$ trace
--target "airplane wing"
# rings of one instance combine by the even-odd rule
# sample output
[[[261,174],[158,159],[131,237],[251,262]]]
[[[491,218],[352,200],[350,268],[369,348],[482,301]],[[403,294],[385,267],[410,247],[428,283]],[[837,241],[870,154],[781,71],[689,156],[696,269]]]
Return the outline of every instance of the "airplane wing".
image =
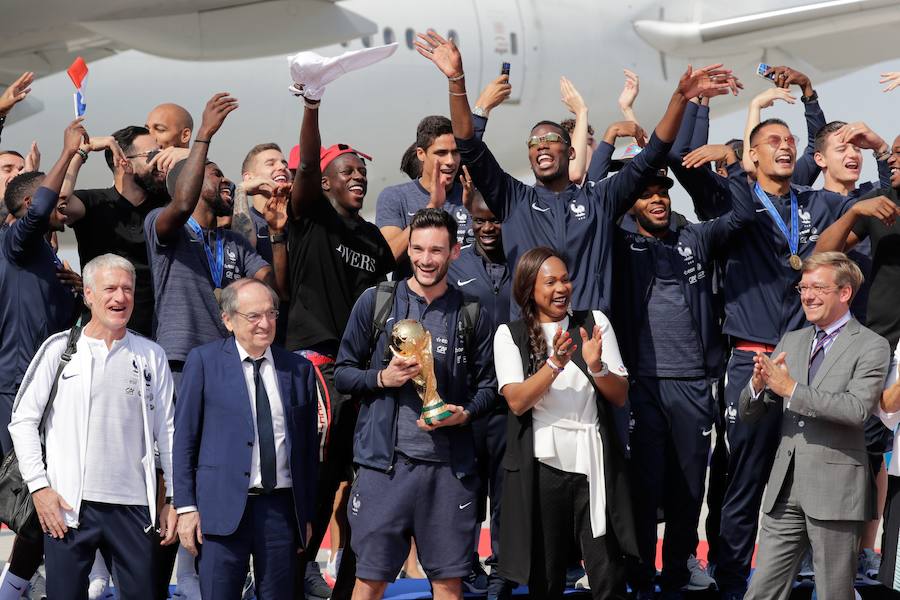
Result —
[[[776,50],[787,55],[804,56],[809,64],[824,71],[842,71],[896,57],[900,53],[892,42],[900,16],[896,0],[831,0],[822,2],[810,3],[709,21],[676,22],[661,20],[637,20],[633,25],[636,32],[645,42],[667,56],[690,58],[727,56]]]
[[[5,10],[4,19],[0,24],[0,84],[9,83],[24,71],[33,71],[40,76],[64,70],[78,54],[91,62],[131,48],[162,57],[186,60],[221,60],[242,59],[293,52],[344,42],[377,32],[377,25],[332,0],[159,0],[149,3],[144,0],[118,0],[114,2],[53,0],[53,2],[17,2]]]

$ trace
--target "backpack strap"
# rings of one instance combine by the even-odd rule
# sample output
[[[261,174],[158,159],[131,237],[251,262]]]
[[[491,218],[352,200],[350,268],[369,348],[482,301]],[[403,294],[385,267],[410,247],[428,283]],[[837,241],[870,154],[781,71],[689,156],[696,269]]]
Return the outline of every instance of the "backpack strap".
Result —
[[[474,347],[475,328],[480,314],[480,304],[477,299],[469,298],[465,298],[459,312],[459,324],[462,335],[464,348],[463,348],[469,368],[472,368],[474,355],[473,351]]]
[[[383,281],[378,283],[376,290],[375,302],[373,312],[373,325],[370,340],[370,347],[369,354],[371,367],[372,356],[374,352],[375,346],[380,335],[385,332],[387,321],[392,310],[396,293],[397,285],[397,281]],[[390,344],[387,344],[385,350],[384,364],[390,361]]]

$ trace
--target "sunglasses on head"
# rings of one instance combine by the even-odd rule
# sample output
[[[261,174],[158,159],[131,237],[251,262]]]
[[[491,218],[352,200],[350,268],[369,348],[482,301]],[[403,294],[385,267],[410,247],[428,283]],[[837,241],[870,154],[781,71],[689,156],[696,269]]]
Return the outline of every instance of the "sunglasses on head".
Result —
[[[567,143],[564,137],[558,133],[551,132],[540,136],[531,136],[527,141],[527,145],[529,148],[537,146],[543,143]]]

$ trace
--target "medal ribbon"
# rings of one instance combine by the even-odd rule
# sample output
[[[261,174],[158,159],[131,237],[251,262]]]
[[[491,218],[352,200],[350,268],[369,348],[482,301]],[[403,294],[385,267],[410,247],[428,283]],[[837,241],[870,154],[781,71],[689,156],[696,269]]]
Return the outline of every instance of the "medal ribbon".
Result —
[[[216,228],[216,252],[214,256],[202,229],[193,217],[189,217],[188,224],[192,230],[200,237],[207,257],[208,265],[215,289],[221,289],[224,271],[224,235],[220,228]]]
[[[792,255],[798,255],[799,241],[798,206],[798,201],[793,189],[790,190],[791,206],[791,231],[789,232],[784,221],[768,196],[762,189],[757,182],[754,186],[754,191],[757,196],[772,218],[788,242],[789,250]]]

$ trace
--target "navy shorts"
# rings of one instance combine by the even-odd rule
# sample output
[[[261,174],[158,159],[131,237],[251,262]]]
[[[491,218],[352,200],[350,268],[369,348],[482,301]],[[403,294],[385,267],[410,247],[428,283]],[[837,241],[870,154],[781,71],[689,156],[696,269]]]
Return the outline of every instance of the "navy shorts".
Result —
[[[420,563],[429,579],[436,580],[464,577],[471,571],[472,542],[476,526],[478,478],[473,475],[458,479],[448,464],[421,461],[398,455],[392,470],[388,473],[360,466],[357,477],[352,486],[347,509],[351,533],[351,545],[357,556],[356,576],[361,579],[380,581],[394,581],[409,553],[411,540],[415,538]]]

